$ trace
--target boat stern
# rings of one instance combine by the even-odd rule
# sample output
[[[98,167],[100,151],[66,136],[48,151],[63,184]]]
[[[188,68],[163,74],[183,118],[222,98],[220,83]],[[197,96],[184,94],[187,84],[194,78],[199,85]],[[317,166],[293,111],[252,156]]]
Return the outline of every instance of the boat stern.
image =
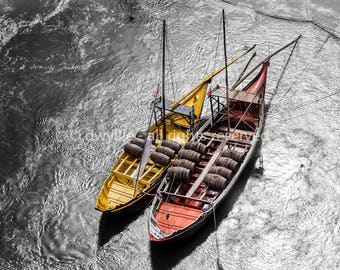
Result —
[[[149,222],[149,240],[152,242],[163,242],[169,240],[173,240],[179,238],[182,233],[190,228],[204,213],[201,209],[199,209],[182,205],[168,202],[162,202],[157,209],[153,212]]]

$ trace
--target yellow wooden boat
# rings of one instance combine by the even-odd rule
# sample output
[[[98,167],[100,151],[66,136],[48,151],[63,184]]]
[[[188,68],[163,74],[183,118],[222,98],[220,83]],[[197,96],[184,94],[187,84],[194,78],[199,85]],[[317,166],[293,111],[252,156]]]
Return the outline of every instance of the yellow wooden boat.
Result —
[[[212,78],[225,69],[225,65],[207,76],[194,87],[176,101],[172,102],[168,100],[156,99],[153,103],[153,110],[154,124],[149,127],[148,134],[140,132],[124,147],[124,151],[118,159],[111,170],[110,174],[104,182],[98,196],[95,207],[98,210],[103,212],[122,213],[138,211],[148,203],[152,198],[150,193],[156,189],[165,173],[167,168],[170,166],[181,146],[185,144],[198,129],[200,122],[200,118],[208,85]],[[229,66],[249,52],[251,48],[242,53],[227,64]],[[146,148],[147,141],[151,142],[149,154],[145,155],[142,147]],[[162,119],[156,118],[159,112],[164,113]]]

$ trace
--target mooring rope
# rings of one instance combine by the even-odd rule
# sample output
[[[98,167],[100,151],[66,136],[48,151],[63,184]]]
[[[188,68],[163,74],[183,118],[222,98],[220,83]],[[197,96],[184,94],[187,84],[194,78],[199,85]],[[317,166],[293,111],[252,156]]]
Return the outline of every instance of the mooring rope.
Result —
[[[340,40],[340,34],[336,33],[333,29],[330,29],[323,25],[311,19],[297,18],[281,16],[282,15],[273,15],[268,13],[252,7],[248,7],[244,6],[245,8],[253,10],[254,12],[263,16],[269,17],[275,19],[283,20],[288,21],[306,23],[310,23],[314,25],[323,31],[327,32],[327,33],[335,39]],[[221,0],[224,2],[230,5],[237,7],[242,7],[230,1],[226,0]]]
[[[322,97],[306,103],[300,105],[295,107],[285,109],[290,112],[291,112],[310,105],[316,103],[320,101],[336,95],[340,94],[340,91],[339,91],[332,93]],[[281,120],[281,121],[285,121],[302,116],[310,113],[308,112],[298,115],[294,114],[293,116],[282,119]],[[279,117],[278,115],[277,117]]]
[[[220,17],[219,25],[219,29],[218,33],[216,37],[217,42],[216,43],[215,52],[213,60],[214,61],[213,64],[213,69],[216,69],[217,65],[217,56],[219,48],[220,41],[221,37],[222,27],[222,17]],[[210,62],[209,60],[209,64],[210,66]]]
[[[298,106],[294,107],[288,110],[292,111],[306,106],[310,105],[314,103],[316,103],[322,100],[338,94],[340,94],[340,91],[338,91],[333,93],[332,93],[322,97],[314,100],[310,102],[305,103]]]
[[[217,269],[223,269],[223,268],[220,262],[220,252],[218,240],[217,231],[217,224],[215,211],[215,207],[212,203],[211,207],[212,205],[213,215],[214,223],[215,237],[215,241],[217,253],[216,264],[217,262]]]

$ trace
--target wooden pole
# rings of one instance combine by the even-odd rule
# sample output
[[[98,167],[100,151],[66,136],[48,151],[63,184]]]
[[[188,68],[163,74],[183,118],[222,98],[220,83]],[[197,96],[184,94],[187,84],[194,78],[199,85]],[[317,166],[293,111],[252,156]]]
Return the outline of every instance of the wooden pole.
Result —
[[[223,37],[224,51],[225,69],[225,75],[226,93],[226,106],[227,110],[226,115],[228,124],[226,125],[228,126],[227,129],[228,134],[229,134],[230,128],[229,109],[229,97],[228,99],[229,93],[228,94],[229,89],[228,82],[228,77],[227,60],[226,41],[226,37],[225,20],[225,16],[224,9],[222,10],[223,28]]]
[[[244,74],[249,66],[251,62],[254,58],[256,56],[256,52],[254,52],[250,59],[248,61],[246,65],[242,71],[238,78],[234,84],[231,88],[231,89],[235,89],[235,85],[237,84]]]
[[[288,47],[294,43],[297,43],[298,41],[301,37],[301,35],[298,36],[298,37],[286,45],[282,47],[273,53],[268,56],[258,64],[251,70],[241,79],[234,85],[235,88],[240,84],[250,75],[260,66],[264,63],[269,61],[270,59],[271,58],[280,52]]]
[[[162,49],[162,113],[163,131],[163,138],[165,141],[166,137],[166,128],[165,109],[165,46],[166,28],[166,23],[164,19],[163,21],[163,30]]]
[[[214,125],[214,121],[215,123],[214,118],[214,114],[213,103],[212,99],[211,90],[209,90],[209,94],[210,92],[209,97],[210,105],[211,113],[212,125]]]

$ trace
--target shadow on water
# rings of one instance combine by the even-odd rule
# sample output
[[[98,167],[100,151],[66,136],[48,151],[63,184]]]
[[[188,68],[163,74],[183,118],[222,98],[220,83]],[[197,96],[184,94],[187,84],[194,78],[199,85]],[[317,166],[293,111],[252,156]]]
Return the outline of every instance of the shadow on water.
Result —
[[[99,225],[98,242],[98,246],[101,247],[109,241],[114,235],[118,234],[124,230],[128,224],[129,224],[135,220],[140,216],[141,212],[142,211],[138,211],[138,212],[127,215],[128,214],[122,215],[116,215],[108,212],[104,212],[101,217]]]
[[[198,232],[188,239],[179,242],[158,244],[152,243],[150,245],[152,268],[156,270],[170,269],[174,266],[181,260],[193,252],[194,249],[205,241],[211,233],[215,232],[213,218],[211,218]],[[257,158],[253,158],[250,162],[249,165],[233,188],[231,193],[229,195],[216,210],[216,216],[217,228],[222,220],[226,218],[243,191],[250,175],[254,174],[257,175],[262,173],[260,168],[255,168]],[[211,256],[217,256],[217,250],[216,253]]]

